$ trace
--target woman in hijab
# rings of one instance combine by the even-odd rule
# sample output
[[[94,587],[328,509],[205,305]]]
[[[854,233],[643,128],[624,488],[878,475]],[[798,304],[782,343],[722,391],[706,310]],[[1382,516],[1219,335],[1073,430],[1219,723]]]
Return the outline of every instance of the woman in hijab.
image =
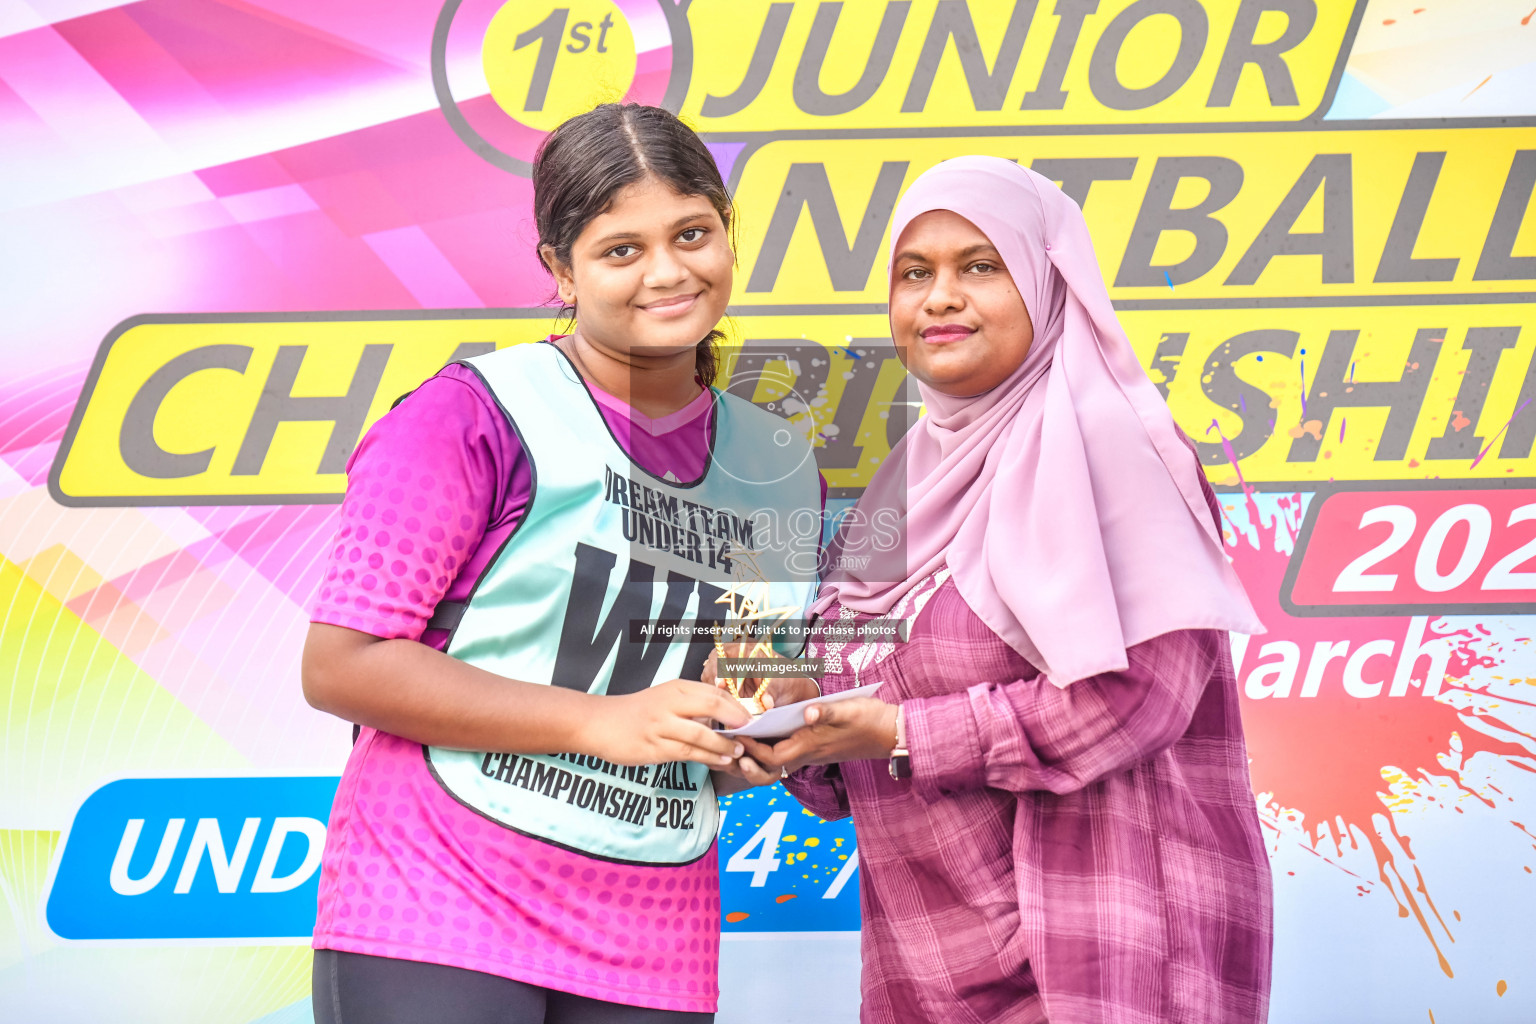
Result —
[[[858,833],[863,917],[864,1022],[1200,1022],[1240,1024],[1265,1020],[1270,982],[1272,885],[1252,792],[1227,631],[1263,631],[1223,551],[1216,503],[1191,447],[1139,365],[1112,309],[1079,208],[1046,178],[1001,158],[969,157],[947,161],[916,179],[897,209],[892,231],[890,327],[928,410],[876,475],[833,548],[812,653],[825,659],[827,693],[879,681],[878,695],[810,709],[808,727],[773,746],[748,741],[748,755],[769,769],[789,768],[788,789],[822,818],[853,816]],[[905,643],[834,639],[836,628],[875,618],[906,621]],[[903,547],[882,552],[877,524],[892,509],[904,522]]]

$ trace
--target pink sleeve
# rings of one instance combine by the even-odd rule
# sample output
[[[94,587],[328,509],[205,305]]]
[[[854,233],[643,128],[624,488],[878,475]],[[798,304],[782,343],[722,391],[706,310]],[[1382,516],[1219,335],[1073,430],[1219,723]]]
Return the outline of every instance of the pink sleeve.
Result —
[[[807,765],[786,776],[783,784],[786,790],[806,808],[827,822],[848,817],[851,813],[846,785],[842,779],[840,765]]]
[[[1018,793],[1039,790],[1060,795],[1080,790],[1109,775],[1149,760],[1178,741],[1185,733],[1226,649],[1226,634],[1219,630],[1172,631],[1127,648],[1128,669],[1085,678],[1062,689],[1041,675],[1003,683],[982,682],[955,692],[903,701],[914,792],[929,803],[982,787]]]
[[[348,482],[334,543],[327,553],[320,590],[311,611],[311,621],[341,626],[385,638],[420,639],[434,610],[483,539],[499,510],[505,509],[515,463],[527,461],[490,398],[467,371],[452,366],[426,382],[371,427],[347,464]]]

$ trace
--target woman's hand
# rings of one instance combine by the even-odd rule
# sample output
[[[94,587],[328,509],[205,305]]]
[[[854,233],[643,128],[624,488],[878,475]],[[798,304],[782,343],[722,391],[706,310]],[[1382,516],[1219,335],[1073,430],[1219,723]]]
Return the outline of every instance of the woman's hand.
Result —
[[[756,687],[765,689],[761,702],[764,710],[783,705],[812,699],[821,695],[819,684],[812,678],[805,676],[776,676],[748,677],[756,682]],[[701,676],[703,683],[725,689],[725,685],[718,672],[719,651],[712,651],[704,666]],[[726,644],[726,658],[746,657],[747,644]],[[788,661],[775,653],[772,658]],[[755,695],[760,691],[755,688],[750,692]]]
[[[724,795],[752,788],[770,785],[781,780],[781,774],[778,769],[770,770],[764,768],[750,757],[743,755],[728,765],[712,770],[713,781],[717,794]]]
[[[578,733],[577,753],[591,754],[620,765],[638,765],[676,761],[693,761],[718,769],[728,766],[744,752],[741,742],[716,734],[708,723],[716,721],[731,729],[751,721],[748,712],[724,690],[689,680],[674,679],[634,693],[595,698],[591,714]]]
[[[856,760],[888,758],[895,747],[897,707],[872,697],[858,697],[832,704],[817,705],[806,709],[806,725],[790,736],[771,745],[741,737],[748,758],[770,771],[782,769],[792,771],[809,764],[829,764]]]

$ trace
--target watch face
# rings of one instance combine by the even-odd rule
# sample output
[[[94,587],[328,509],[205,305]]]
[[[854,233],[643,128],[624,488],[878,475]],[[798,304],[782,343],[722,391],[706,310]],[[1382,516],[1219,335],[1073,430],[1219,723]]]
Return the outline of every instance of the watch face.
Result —
[[[898,780],[910,778],[911,774],[910,758],[908,754],[903,753],[894,755],[889,760],[889,771],[892,778]]]

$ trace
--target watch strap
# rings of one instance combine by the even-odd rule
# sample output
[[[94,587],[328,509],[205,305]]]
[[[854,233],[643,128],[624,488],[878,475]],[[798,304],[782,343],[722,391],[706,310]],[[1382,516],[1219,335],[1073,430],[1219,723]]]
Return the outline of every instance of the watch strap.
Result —
[[[907,748],[905,722],[905,705],[897,705],[895,728],[896,734],[895,745],[891,753],[888,768],[892,780],[910,779],[912,773],[911,769],[910,754]]]

